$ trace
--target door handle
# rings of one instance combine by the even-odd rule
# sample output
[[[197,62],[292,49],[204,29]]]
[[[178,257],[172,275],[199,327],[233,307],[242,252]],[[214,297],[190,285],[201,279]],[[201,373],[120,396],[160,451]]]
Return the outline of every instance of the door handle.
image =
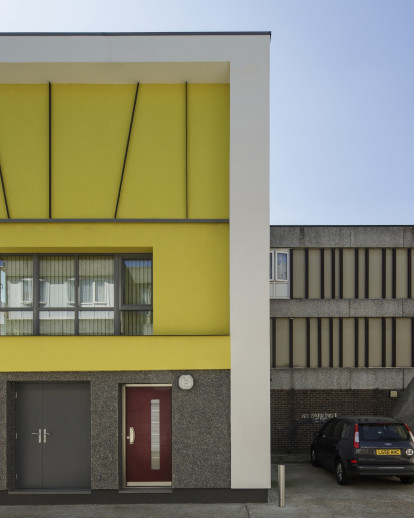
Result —
[[[133,445],[135,441],[135,431],[133,427],[129,427],[129,435],[127,437],[128,440],[130,445]]]
[[[51,433],[47,432],[47,429],[44,428],[43,431],[43,443],[46,444],[47,440],[47,436],[51,436]]]
[[[39,432],[34,432],[30,433],[33,435],[37,435],[38,437],[38,441],[40,445],[42,441],[41,430],[40,428],[38,431]]]

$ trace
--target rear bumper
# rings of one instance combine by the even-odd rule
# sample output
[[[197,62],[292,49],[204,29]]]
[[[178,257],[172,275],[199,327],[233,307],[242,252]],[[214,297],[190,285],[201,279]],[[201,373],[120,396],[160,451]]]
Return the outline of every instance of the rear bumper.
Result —
[[[380,466],[368,465],[350,465],[348,471],[351,476],[414,476],[414,465],[401,465]]]

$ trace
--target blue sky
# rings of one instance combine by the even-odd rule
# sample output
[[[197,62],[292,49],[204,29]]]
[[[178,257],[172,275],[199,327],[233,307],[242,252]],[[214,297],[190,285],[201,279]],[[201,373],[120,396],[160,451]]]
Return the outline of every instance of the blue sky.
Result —
[[[271,224],[414,224],[414,0],[118,0],[0,0],[0,32],[55,31],[132,31],[136,32],[179,31],[271,31],[271,167],[270,200]]]

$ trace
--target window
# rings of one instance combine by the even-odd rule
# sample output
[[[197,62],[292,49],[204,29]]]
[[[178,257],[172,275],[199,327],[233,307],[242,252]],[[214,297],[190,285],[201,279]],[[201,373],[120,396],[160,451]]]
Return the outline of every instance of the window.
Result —
[[[0,335],[152,335],[152,255],[56,255],[0,256]]]
[[[287,273],[288,268],[287,263],[288,252],[282,252],[276,251],[276,280],[279,281],[286,281],[288,280]]]
[[[270,251],[269,279],[270,283],[270,298],[290,298],[289,274],[290,270],[289,263],[289,250],[274,249]]]
[[[33,286],[33,279],[29,278],[24,278],[26,279],[22,279],[22,303],[26,305],[31,304],[32,304]]]

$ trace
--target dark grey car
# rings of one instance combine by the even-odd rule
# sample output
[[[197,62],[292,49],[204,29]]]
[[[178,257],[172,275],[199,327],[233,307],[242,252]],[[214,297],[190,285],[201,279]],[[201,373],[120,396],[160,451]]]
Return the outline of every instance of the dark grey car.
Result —
[[[352,478],[366,475],[373,476],[397,476],[404,483],[410,484],[414,482],[414,437],[406,423],[391,418],[383,417],[352,417],[346,416],[331,419],[323,427],[312,442],[311,449],[311,462],[313,466],[323,466],[335,472],[338,483],[342,485],[348,484]]]

